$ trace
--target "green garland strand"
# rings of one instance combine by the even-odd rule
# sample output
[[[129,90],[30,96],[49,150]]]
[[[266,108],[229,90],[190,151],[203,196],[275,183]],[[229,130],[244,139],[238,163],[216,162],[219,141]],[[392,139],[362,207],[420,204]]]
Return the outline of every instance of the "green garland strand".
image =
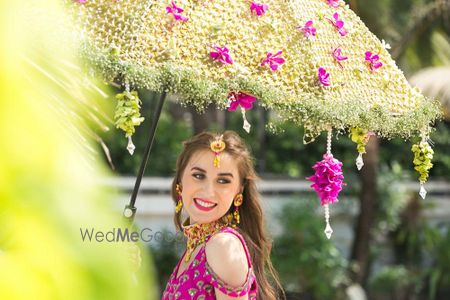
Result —
[[[429,174],[429,170],[434,166],[431,162],[434,152],[430,145],[426,142],[419,142],[421,143],[414,144],[411,149],[414,154],[414,158],[413,162],[415,166],[415,170],[420,174],[419,180],[422,185],[427,181]]]
[[[117,103],[115,114],[115,122],[116,128],[122,129],[125,133],[125,137],[131,137],[135,131],[135,127],[140,125],[144,121],[144,117],[141,117],[140,113],[141,101],[138,96],[137,91],[130,91],[132,92],[125,91],[124,93],[120,93],[116,95]]]
[[[366,152],[365,145],[367,144],[368,138],[368,130],[356,127],[354,127],[350,129],[350,136],[352,141],[357,144],[357,150],[359,154],[365,154]]]

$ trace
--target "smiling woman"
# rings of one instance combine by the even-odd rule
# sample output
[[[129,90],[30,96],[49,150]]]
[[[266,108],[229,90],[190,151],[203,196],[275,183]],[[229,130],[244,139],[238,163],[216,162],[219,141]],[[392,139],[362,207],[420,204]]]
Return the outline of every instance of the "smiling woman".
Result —
[[[184,144],[184,148],[178,159],[172,190],[172,195],[176,206],[174,218],[176,227],[187,237],[187,247],[183,256],[175,267],[164,292],[162,299],[277,299],[277,292],[282,292],[277,275],[270,261],[270,242],[266,236],[259,194],[256,188],[256,175],[249,150],[237,134],[227,130],[222,135],[205,132],[195,136]],[[181,219],[183,209],[188,216],[182,225]],[[276,289],[272,285],[266,275],[276,284]]]

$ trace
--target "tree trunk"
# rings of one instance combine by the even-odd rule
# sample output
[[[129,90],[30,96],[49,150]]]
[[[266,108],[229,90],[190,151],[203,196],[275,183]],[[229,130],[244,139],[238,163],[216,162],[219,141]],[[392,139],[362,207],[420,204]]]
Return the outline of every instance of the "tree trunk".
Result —
[[[361,182],[360,207],[360,213],[356,222],[351,256],[351,261],[357,263],[357,267],[352,275],[354,281],[362,285],[364,285],[370,271],[371,256],[370,253],[370,242],[372,238],[371,234],[376,214],[377,176],[377,172],[379,153],[379,142],[376,137],[372,137],[366,145],[366,149],[367,153],[364,156],[364,166],[360,172],[359,175]]]

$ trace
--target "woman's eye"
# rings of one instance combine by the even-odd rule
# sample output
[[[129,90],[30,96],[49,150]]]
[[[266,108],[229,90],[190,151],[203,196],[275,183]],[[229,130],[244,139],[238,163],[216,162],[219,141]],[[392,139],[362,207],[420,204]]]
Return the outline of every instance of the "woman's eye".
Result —
[[[198,173],[194,173],[192,176],[195,178],[199,179],[203,179],[205,177],[204,174]]]
[[[226,184],[231,182],[227,179],[218,179],[218,182],[222,184]]]

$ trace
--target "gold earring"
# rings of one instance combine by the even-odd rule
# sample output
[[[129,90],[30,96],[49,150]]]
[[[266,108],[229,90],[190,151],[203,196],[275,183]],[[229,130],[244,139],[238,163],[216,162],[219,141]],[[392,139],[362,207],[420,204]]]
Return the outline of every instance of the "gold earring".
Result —
[[[178,201],[176,206],[175,211],[177,214],[181,211],[182,207],[183,206],[181,192],[182,194],[181,186],[178,184],[176,184],[176,191],[178,195]]]
[[[234,199],[233,201],[234,207],[235,205],[235,210],[233,213],[234,218],[237,224],[241,223],[240,222],[240,220],[239,207],[242,205],[243,201],[243,195],[241,194],[237,194]]]

